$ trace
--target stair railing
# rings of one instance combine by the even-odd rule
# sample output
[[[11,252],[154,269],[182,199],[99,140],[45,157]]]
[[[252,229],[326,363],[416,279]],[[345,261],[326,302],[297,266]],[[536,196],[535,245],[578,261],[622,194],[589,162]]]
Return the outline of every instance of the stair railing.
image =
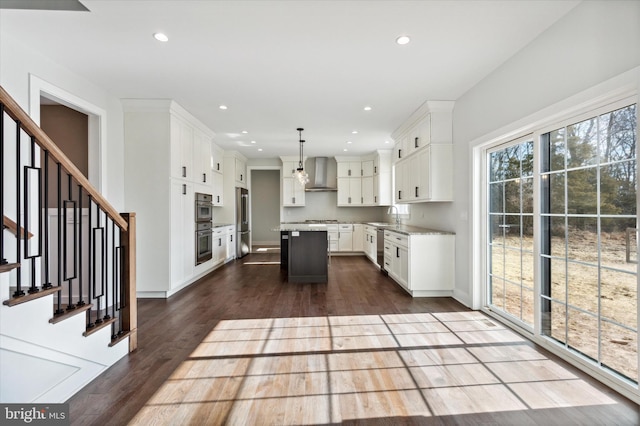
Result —
[[[86,313],[86,336],[111,325],[111,346],[129,336],[129,351],[136,350],[137,343],[136,274],[135,266],[136,246],[135,234],[136,222],[135,213],[118,213],[104,197],[4,89],[0,86],[0,214],[3,218],[3,231],[0,240],[0,272],[9,272],[12,289],[11,298],[3,303],[8,305],[19,304],[44,294],[54,294],[53,323],[75,314]]]

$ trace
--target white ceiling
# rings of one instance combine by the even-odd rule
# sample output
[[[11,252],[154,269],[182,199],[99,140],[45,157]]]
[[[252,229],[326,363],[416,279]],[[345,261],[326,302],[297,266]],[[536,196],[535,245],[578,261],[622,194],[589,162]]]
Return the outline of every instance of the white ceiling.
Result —
[[[0,9],[0,31],[16,37],[120,98],[173,98],[216,133],[216,143],[224,148],[237,150],[251,158],[298,154],[298,127],[304,127],[305,155],[357,155],[389,147],[390,134],[426,100],[455,100],[579,3],[561,0],[453,1],[158,1],[80,0],[91,12],[15,10]],[[394,40],[401,34],[411,35],[412,43],[400,47]],[[151,34],[164,31],[170,39],[166,44],[156,41]],[[222,104],[229,106],[225,112],[217,108]]]

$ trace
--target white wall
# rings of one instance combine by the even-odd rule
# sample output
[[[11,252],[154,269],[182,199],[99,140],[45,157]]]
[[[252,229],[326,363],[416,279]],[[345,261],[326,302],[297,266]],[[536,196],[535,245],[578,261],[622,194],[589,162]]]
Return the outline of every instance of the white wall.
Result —
[[[41,53],[15,39],[0,26],[0,84],[20,105],[25,111],[30,112],[29,97],[29,75],[33,74],[46,82],[93,104],[107,112],[107,123],[106,158],[103,163],[107,169],[104,195],[118,211],[124,211],[124,153],[123,120],[122,108],[119,100],[91,82],[65,68]]]
[[[411,222],[418,225],[453,230],[456,234],[456,297],[471,306],[472,302],[472,196],[472,147],[504,133],[518,121],[640,65],[640,1],[586,1],[579,5],[456,101],[453,120],[454,152],[454,187],[455,201],[451,204],[428,204],[412,207]]]

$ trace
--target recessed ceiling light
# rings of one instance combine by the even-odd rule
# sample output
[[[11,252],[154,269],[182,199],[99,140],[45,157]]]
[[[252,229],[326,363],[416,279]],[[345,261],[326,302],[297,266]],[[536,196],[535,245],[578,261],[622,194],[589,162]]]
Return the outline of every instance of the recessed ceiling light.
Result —
[[[261,148],[259,148],[258,151],[261,152],[264,150]]]
[[[344,148],[343,151],[346,152],[349,150],[346,148]]]
[[[352,143],[352,141],[348,141],[345,143],[350,144]]]
[[[389,140],[385,140],[385,144],[389,144],[391,142]]]
[[[227,110],[229,108],[225,105],[221,105],[220,104],[219,109],[223,110]]]
[[[357,130],[353,130],[352,133],[353,134],[358,134],[358,131]]]
[[[369,106],[365,106],[364,109],[364,111],[370,111],[372,108]]]
[[[251,144],[256,144],[256,142],[257,141],[253,140],[252,139]]]
[[[403,36],[399,36],[396,40],[396,43],[400,45],[405,45],[409,43],[410,41],[410,37],[406,35],[401,35]]]
[[[156,40],[163,42],[167,42],[169,40],[167,35],[166,35],[163,33],[154,33],[153,36]]]

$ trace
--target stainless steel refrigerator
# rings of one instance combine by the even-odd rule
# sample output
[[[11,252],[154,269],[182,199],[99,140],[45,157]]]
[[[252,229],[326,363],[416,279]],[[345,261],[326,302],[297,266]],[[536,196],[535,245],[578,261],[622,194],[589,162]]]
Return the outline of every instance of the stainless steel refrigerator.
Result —
[[[243,188],[236,188],[236,230],[237,234],[236,241],[236,257],[240,258],[248,254],[250,250],[250,242],[249,219],[248,215],[249,213],[249,194],[247,189]]]

